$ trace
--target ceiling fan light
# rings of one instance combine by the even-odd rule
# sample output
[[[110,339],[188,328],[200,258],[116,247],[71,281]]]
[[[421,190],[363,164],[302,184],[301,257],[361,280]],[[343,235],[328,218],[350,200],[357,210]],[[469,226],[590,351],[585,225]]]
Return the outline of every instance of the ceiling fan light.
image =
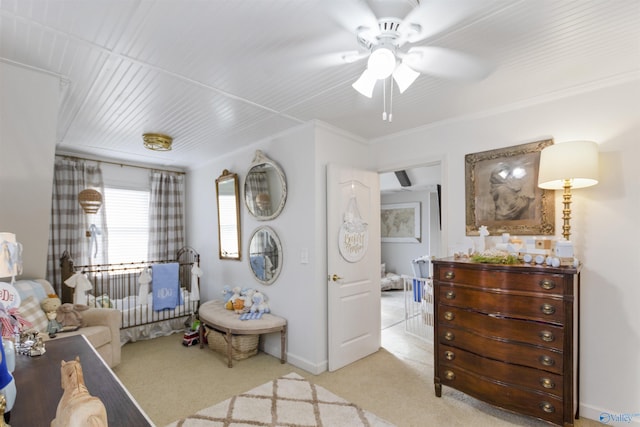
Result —
[[[389,49],[385,47],[380,47],[372,52],[368,60],[368,69],[376,79],[385,79],[390,76],[396,67],[396,58],[393,52]]]
[[[376,77],[373,76],[369,69],[365,69],[361,75],[352,85],[353,88],[361,94],[369,98],[371,98],[377,81]]]
[[[393,77],[399,89],[400,93],[402,93],[416,80],[420,73],[412,69],[404,63],[399,64],[393,72]]]

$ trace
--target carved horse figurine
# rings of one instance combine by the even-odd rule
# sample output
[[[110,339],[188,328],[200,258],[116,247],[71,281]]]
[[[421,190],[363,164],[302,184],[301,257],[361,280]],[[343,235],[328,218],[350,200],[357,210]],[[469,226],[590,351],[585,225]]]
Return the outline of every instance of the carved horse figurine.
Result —
[[[63,394],[57,407],[56,417],[51,423],[51,427],[104,427],[108,426],[107,416],[105,407],[101,400],[95,396],[91,396],[85,385],[82,368],[79,357],[72,361],[67,362],[61,361],[61,385],[63,390]]]

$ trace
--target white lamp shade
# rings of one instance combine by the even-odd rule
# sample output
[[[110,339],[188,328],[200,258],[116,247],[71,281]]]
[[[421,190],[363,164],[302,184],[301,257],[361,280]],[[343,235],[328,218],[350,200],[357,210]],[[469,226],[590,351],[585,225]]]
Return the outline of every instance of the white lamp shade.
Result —
[[[361,76],[359,77],[357,81],[352,84],[352,87],[356,90],[361,94],[371,99],[377,80],[371,73],[368,69],[365,69]]]
[[[403,62],[397,66],[393,73],[393,77],[398,87],[401,94],[416,80],[420,73],[412,69]]]
[[[396,58],[393,52],[389,49],[385,47],[380,47],[372,52],[369,57],[367,69],[369,70],[376,79],[385,79],[391,75],[396,66]]]
[[[583,188],[598,184],[598,146],[595,142],[589,141],[571,141],[552,145],[543,149],[541,152],[538,179],[538,184],[539,188],[556,190],[564,188],[564,180],[571,180],[571,188]]]

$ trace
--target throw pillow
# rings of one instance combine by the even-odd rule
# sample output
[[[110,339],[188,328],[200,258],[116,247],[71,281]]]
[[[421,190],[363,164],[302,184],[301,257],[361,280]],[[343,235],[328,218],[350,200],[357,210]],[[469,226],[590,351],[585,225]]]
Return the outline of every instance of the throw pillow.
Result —
[[[46,333],[48,324],[48,320],[37,299],[33,296],[29,296],[24,300],[23,300],[18,311],[22,317],[33,325],[33,328],[40,332]]]

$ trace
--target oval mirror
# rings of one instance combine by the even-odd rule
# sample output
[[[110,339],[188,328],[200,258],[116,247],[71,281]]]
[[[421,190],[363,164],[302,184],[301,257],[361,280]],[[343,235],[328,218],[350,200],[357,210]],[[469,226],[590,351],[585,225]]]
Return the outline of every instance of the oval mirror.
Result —
[[[240,260],[241,256],[240,239],[239,193],[238,174],[232,173],[225,169],[220,177],[216,178],[216,185],[218,216],[219,259],[227,259]]]
[[[264,226],[255,230],[250,240],[249,247],[249,260],[250,266],[255,278],[264,285],[269,285],[273,283],[280,273],[283,261],[283,256],[281,243],[278,236],[272,228]]]
[[[257,150],[254,159],[245,179],[244,191],[245,203],[251,215],[257,219],[262,221],[276,218],[280,213],[284,207],[287,195],[286,179],[283,171],[276,163],[268,158],[259,150]]]

